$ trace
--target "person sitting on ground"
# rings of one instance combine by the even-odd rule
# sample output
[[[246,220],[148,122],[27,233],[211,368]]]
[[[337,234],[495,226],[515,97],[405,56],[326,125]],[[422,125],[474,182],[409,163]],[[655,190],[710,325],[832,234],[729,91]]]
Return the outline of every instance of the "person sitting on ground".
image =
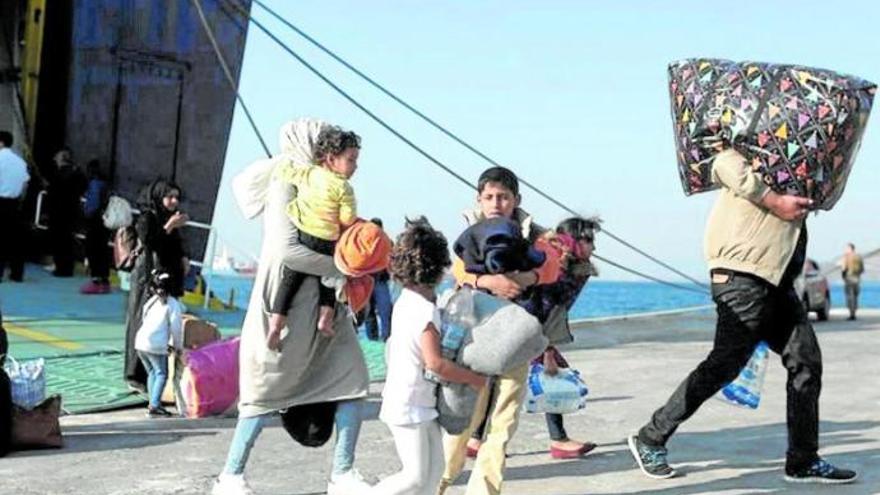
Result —
[[[479,391],[486,385],[486,377],[458,365],[443,357],[441,352],[440,315],[436,303],[435,289],[442,278],[445,270],[451,264],[446,240],[440,232],[432,228],[425,218],[408,221],[404,231],[398,238],[392,251],[390,271],[395,280],[404,287],[395,305],[393,315],[395,332],[388,341],[386,356],[388,367],[379,417],[391,430],[402,466],[401,471],[382,480],[369,492],[378,495],[432,494],[439,484],[443,473],[444,463],[441,428],[438,423],[436,385],[425,378],[424,373],[427,369],[445,381],[466,384]]]
[[[354,191],[348,181],[356,171],[361,138],[353,132],[334,126],[326,126],[318,135],[314,148],[314,164],[291,164],[280,169],[284,179],[296,187],[297,194],[287,207],[288,216],[298,231],[299,243],[315,252],[333,257],[336,242],[343,231],[357,220],[356,205]],[[292,301],[306,274],[285,268],[281,285],[270,309],[270,330],[266,338],[270,349],[276,350],[280,349],[281,331],[287,324],[286,316]],[[318,331],[327,336],[332,336],[333,309],[337,300],[334,288],[320,284]]]
[[[182,349],[182,319],[183,307],[177,299],[169,294],[169,285],[171,278],[168,273],[154,270],[150,281],[149,290],[152,295],[144,305],[141,325],[135,337],[135,349],[148,374],[147,385],[148,403],[147,416],[152,418],[172,415],[161,404],[161,397],[167,380],[168,370],[168,347],[170,341],[174,349]]]

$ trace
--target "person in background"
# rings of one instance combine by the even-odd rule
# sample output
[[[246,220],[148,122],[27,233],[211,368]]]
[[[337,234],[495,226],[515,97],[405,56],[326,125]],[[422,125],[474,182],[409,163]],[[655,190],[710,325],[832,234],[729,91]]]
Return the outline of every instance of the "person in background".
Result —
[[[80,204],[81,198],[86,189],[86,178],[77,165],[73,162],[71,152],[68,148],[63,148],[55,154],[53,160],[56,166],[49,178],[48,194],[47,198],[49,218],[49,233],[55,267],[52,275],[58,277],[72,277],[74,272],[75,250],[74,231],[82,209]]]
[[[137,354],[148,374],[147,389],[149,400],[146,415],[151,418],[172,416],[161,404],[161,397],[168,377],[168,365],[169,343],[176,349],[182,349],[182,321],[183,307],[177,299],[169,294],[170,276],[164,272],[153,270],[149,287],[150,297],[144,305],[142,313],[142,321],[135,338],[135,347]]]
[[[10,279],[14,282],[22,282],[24,274],[24,256],[21,248],[24,243],[23,237],[25,232],[21,210],[22,202],[30,177],[26,162],[12,150],[13,137],[10,132],[3,130],[0,134],[0,230],[3,234],[4,240],[0,242],[0,281],[2,281],[7,262],[10,268]]]
[[[861,277],[864,272],[864,263],[862,257],[856,253],[854,244],[848,242],[843,258],[841,262],[842,276],[844,280],[847,305],[849,312],[848,320],[856,320],[856,314],[858,307],[858,301],[860,290],[860,281]]]
[[[365,322],[367,336],[372,340],[378,340],[387,341],[391,334],[392,308],[390,291],[389,286],[389,276],[388,271],[384,270],[372,275],[374,282],[374,288],[369,302],[368,311]],[[380,227],[383,227],[382,219],[376,218],[372,218],[370,221]]]
[[[110,232],[104,225],[102,216],[109,198],[109,184],[102,173],[98,160],[91,160],[87,165],[87,171],[88,181],[83,208],[84,215],[86,220],[86,253],[91,279],[79,289],[82,294],[105,294],[110,292],[109,274],[110,270],[110,252],[107,247],[110,239]]]
[[[134,344],[135,335],[140,327],[143,307],[148,297],[148,287],[153,269],[158,269],[168,274],[167,290],[170,296],[180,298],[184,295],[183,281],[189,269],[189,262],[180,230],[190,218],[179,210],[181,188],[172,182],[162,179],[157,179],[144,189],[139,200],[140,214],[135,223],[138,244],[141,250],[135,261],[131,274],[131,287],[129,292],[126,321],[126,350],[124,376],[130,387],[139,391],[146,391],[147,373],[137,356]]]

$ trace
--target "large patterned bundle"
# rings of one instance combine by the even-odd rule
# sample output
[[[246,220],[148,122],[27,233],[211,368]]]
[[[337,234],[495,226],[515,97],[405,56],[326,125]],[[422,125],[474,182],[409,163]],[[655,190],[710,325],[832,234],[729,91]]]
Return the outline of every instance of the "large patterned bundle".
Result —
[[[861,79],[825,70],[798,66],[710,59],[689,59],[669,64],[671,105],[680,175],[686,195],[717,188],[711,181],[711,163],[716,153],[731,145],[748,158],[753,169],[762,174],[765,182],[778,192],[812,198],[818,208],[830,210],[842,194],[863,134],[877,85]]]

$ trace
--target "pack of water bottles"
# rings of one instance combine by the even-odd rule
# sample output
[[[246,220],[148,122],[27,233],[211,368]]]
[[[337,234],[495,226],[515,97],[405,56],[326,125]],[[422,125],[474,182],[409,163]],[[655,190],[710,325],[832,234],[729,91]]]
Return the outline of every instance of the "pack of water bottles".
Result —
[[[532,363],[528,377],[526,397],[524,404],[525,411],[529,413],[546,413],[567,414],[585,408],[588,389],[577,370],[566,368],[562,368],[554,375],[545,374],[544,365],[537,363]]]
[[[441,352],[444,358],[456,363],[466,339],[477,322],[474,304],[474,293],[468,286],[455,290],[449,290],[443,293],[438,301],[438,306],[441,310]],[[429,370],[425,369],[423,374],[427,380],[437,383],[444,383],[441,379]]]
[[[769,358],[769,346],[763,341],[758,344],[749,360],[736,379],[724,387],[715,397],[730,404],[751,409],[757,409],[760,402],[762,389]]]

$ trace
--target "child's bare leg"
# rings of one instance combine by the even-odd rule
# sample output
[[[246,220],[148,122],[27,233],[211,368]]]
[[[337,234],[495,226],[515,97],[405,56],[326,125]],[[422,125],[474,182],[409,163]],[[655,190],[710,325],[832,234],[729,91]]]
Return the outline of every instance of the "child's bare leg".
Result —
[[[281,347],[281,331],[286,326],[287,320],[286,315],[283,314],[271,313],[269,319],[269,331],[266,336],[267,346],[270,350],[279,351]]]
[[[319,306],[319,317],[317,325],[319,331],[328,337],[332,337],[335,333],[333,329],[334,306],[323,306]]]

